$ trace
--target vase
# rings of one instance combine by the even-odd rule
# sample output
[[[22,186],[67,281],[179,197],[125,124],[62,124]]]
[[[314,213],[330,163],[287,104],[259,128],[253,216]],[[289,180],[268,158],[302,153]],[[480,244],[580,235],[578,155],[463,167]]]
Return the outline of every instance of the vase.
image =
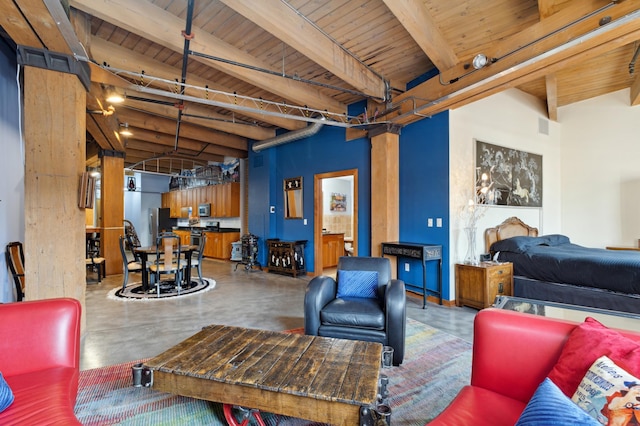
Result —
[[[468,244],[467,251],[464,261],[465,264],[475,265],[479,264],[478,256],[476,252],[476,240],[477,228],[473,227],[464,228],[467,239]]]

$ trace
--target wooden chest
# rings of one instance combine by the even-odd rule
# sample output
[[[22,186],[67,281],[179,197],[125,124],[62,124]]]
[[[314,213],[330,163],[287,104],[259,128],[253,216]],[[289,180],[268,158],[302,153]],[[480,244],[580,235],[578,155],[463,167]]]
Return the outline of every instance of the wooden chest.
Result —
[[[455,272],[456,280],[456,302],[457,306],[468,306],[480,309],[486,308],[492,305],[497,295],[504,295],[511,296],[513,284],[513,267],[512,263],[505,263],[483,262],[478,265],[457,264]]]

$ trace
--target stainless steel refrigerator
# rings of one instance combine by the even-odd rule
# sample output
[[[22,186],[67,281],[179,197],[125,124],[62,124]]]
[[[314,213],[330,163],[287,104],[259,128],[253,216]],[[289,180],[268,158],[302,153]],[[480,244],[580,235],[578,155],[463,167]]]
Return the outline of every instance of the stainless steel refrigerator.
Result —
[[[175,219],[170,218],[170,208],[153,208],[149,210],[149,225],[150,241],[152,245],[155,245],[157,236],[164,232],[170,232],[175,224]]]

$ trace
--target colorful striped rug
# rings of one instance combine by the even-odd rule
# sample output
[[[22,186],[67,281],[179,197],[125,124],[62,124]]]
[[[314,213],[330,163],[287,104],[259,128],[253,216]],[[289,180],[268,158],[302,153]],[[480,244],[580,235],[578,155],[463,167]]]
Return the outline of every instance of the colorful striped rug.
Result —
[[[392,410],[391,423],[395,426],[424,425],[445,408],[463,386],[470,382],[471,343],[413,320],[408,319],[405,358],[402,366],[382,369],[389,378],[390,403]],[[75,412],[79,420],[85,425],[226,425],[220,404],[162,393],[148,388],[132,388],[131,365],[142,361],[135,361],[101,368],[82,371],[80,375],[80,387]],[[262,413],[263,418],[269,426],[315,426],[319,423]]]

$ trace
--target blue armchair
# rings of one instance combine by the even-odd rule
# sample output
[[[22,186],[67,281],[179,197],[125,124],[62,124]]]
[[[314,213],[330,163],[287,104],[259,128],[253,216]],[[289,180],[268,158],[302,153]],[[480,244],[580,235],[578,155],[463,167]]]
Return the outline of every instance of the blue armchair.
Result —
[[[393,347],[393,365],[400,365],[404,357],[406,318],[406,297],[404,281],[391,278],[391,268],[389,259],[373,257],[349,257],[339,258],[336,279],[326,276],[314,277],[308,284],[305,296],[304,311],[305,334],[310,335],[376,342]]]

